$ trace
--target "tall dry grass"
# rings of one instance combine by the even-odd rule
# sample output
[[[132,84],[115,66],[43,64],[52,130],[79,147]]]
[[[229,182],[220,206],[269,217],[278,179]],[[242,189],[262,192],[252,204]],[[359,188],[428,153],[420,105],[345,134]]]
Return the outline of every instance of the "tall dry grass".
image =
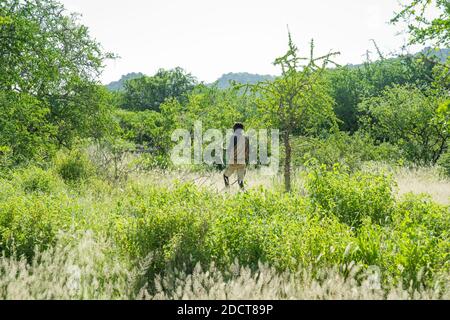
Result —
[[[77,240],[61,237],[55,247],[42,252],[37,252],[33,261],[29,264],[23,258],[11,257],[0,257],[0,299],[12,299],[19,300],[42,299],[87,300],[96,299],[150,299],[154,300],[169,299],[183,300],[228,299],[236,300],[283,299],[331,299],[335,300],[364,299],[449,299],[448,276],[437,279],[435,289],[410,290],[393,285],[381,285],[381,275],[374,271],[364,272],[357,266],[346,266],[343,273],[343,267],[318,271],[311,268],[303,268],[294,273],[285,272],[281,273],[261,263],[255,272],[234,262],[226,272],[221,272],[212,265],[205,271],[198,264],[193,273],[187,274],[182,271],[173,270],[162,276],[157,276],[154,280],[155,289],[149,292],[145,276],[146,260],[137,267],[133,267],[109,254],[112,245],[103,240],[96,240],[92,233],[88,232]]]

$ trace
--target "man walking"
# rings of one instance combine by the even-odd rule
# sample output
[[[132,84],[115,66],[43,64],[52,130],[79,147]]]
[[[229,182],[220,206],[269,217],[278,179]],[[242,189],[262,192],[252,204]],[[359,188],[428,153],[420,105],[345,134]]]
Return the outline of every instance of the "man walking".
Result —
[[[236,123],[233,128],[234,132],[231,138],[228,146],[227,151],[228,166],[224,173],[224,180],[226,188],[230,188],[230,183],[229,178],[235,173],[237,173],[238,183],[241,190],[244,190],[244,180],[246,172],[246,166],[249,162],[249,151],[250,153],[249,138],[244,135],[244,125],[241,123]]]

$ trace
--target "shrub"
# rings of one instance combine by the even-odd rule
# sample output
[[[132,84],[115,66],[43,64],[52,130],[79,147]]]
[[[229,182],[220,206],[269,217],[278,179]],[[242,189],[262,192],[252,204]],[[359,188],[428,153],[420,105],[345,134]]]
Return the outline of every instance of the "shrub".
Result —
[[[203,261],[205,249],[203,241],[210,222],[209,200],[216,200],[208,193],[204,193],[189,185],[184,185],[171,190],[160,187],[151,187],[146,190],[136,188],[128,191],[126,197],[120,200],[120,204],[117,208],[117,219],[115,225],[114,235],[125,254],[133,258],[143,258],[152,252],[153,262],[149,269],[149,275],[164,271],[168,266],[181,267],[186,263],[185,268],[194,267],[197,261]]]
[[[442,170],[445,176],[450,177],[450,151],[445,152],[440,158],[438,162],[438,164]]]
[[[383,174],[358,172],[350,173],[349,170],[335,164],[332,170],[327,170],[325,165],[311,169],[307,177],[306,186],[309,193],[312,203],[318,208],[324,209],[331,214],[335,215],[343,222],[352,227],[360,227],[363,217],[370,217],[376,223],[383,224],[389,220],[394,205],[393,184],[392,178]]]
[[[450,221],[447,207],[431,202],[428,197],[409,194],[396,204],[391,217],[391,224],[383,226],[375,224],[369,219],[365,219],[357,234],[357,248],[352,254],[352,259],[364,265],[375,265],[380,267],[385,274],[389,274],[393,281],[398,283],[405,288],[411,287],[416,290],[424,286],[433,286],[436,274],[448,274],[450,266],[448,253],[450,249],[449,236]]]
[[[71,220],[69,213],[62,207],[63,199],[40,194],[22,195],[19,194],[15,195],[11,195],[7,200],[0,202],[0,252],[5,252],[7,256],[14,252],[27,258],[32,259],[35,248],[44,249],[54,244],[55,236],[59,230],[68,228],[67,224],[70,224]]]
[[[363,162],[370,161],[383,161],[392,163],[401,159],[401,152],[396,146],[386,143],[375,145],[373,139],[366,134],[358,132],[352,135],[343,132],[339,132],[331,135],[326,138],[299,138],[295,139],[294,157],[294,161],[298,166],[306,164],[314,158],[318,163],[327,165],[330,169],[335,163],[339,163],[348,167],[354,172],[361,168]]]
[[[256,268],[259,262],[267,262],[281,270],[295,269],[300,265],[328,265],[334,262],[344,260],[344,252],[351,239],[351,233],[348,227],[332,217],[323,219],[313,213],[306,199],[295,196],[274,192],[254,191],[241,195],[226,197],[187,185],[180,185],[173,189],[151,187],[147,190],[135,189],[121,200],[115,227],[113,233],[124,253],[133,258],[142,258],[151,253],[153,258],[150,274],[156,274],[173,267],[189,271],[200,261],[205,266],[214,263],[223,270],[236,260],[245,265]]]
[[[282,271],[288,269],[295,270],[300,265],[325,265],[331,261],[337,261],[342,257],[351,235],[348,227],[339,223],[335,218],[321,219],[313,211],[306,199],[293,195],[274,192],[253,191],[227,200],[217,212],[209,230],[207,239],[210,258],[224,268],[237,260],[244,265],[256,268],[259,262],[268,263]]]
[[[6,175],[6,171],[11,167],[13,163],[12,150],[12,149],[6,146],[4,146],[0,145],[0,177]]]
[[[141,157],[137,159],[135,163],[138,168],[143,171],[147,171],[156,170],[160,169],[165,170],[169,169],[172,165],[171,161],[169,157],[164,155],[156,155],[144,153]]]
[[[362,129],[370,134],[376,142],[387,142],[396,145],[403,151],[407,160],[423,165],[435,164],[441,155],[448,140],[448,122],[445,118],[448,112],[444,112],[446,99],[445,95],[437,95],[432,92],[424,92],[412,85],[395,85],[384,90],[380,96],[366,98],[360,103],[358,108],[362,115],[360,119]],[[443,105],[442,112],[439,112],[439,105]]]
[[[51,171],[47,171],[35,166],[31,166],[15,173],[14,177],[22,189],[26,192],[37,192],[50,193],[55,191],[61,184],[61,182],[58,177],[54,175]]]
[[[60,152],[57,156],[55,160],[55,167],[56,171],[66,182],[71,183],[77,182],[89,179],[95,173],[95,169],[93,165],[90,161],[86,153],[78,149],[77,149],[66,152]]]

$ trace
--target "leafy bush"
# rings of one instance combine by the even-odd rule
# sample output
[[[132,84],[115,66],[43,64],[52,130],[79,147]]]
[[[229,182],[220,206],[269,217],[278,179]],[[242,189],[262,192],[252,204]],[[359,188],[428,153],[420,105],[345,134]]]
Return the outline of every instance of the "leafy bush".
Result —
[[[95,169],[89,158],[85,152],[79,149],[75,149],[67,152],[59,152],[55,160],[55,167],[56,171],[66,182],[73,183],[88,179],[95,174]]]
[[[153,263],[150,269],[151,274],[161,273],[169,267],[174,267],[192,270],[197,262],[207,265],[213,262],[220,268],[226,268],[236,260],[253,268],[257,268],[259,262],[268,262],[281,270],[298,268],[299,264],[310,265],[326,265],[336,261],[343,261],[345,250],[351,238],[350,229],[333,218],[323,219],[313,213],[306,199],[280,193],[256,191],[230,198],[197,189],[185,184],[172,190],[163,188],[152,188],[144,191],[136,188],[120,204],[114,235],[124,252],[134,258],[142,258],[152,252]]]
[[[445,152],[440,158],[438,162],[438,164],[442,170],[445,176],[450,177],[450,151]]]
[[[1,146],[0,144],[0,176],[2,176],[6,175],[6,171],[10,168],[12,167],[13,161],[12,153],[12,149],[6,146]]]
[[[209,218],[210,212],[207,211],[208,200],[214,200],[209,194],[200,192],[191,186],[185,185],[173,190],[155,187],[144,190],[139,188],[130,190],[126,198],[122,198],[117,208],[117,217],[114,234],[122,249],[133,258],[145,258],[150,252],[153,256],[153,264],[149,269],[149,273],[161,272],[168,266],[180,266],[192,260],[191,269],[197,261],[204,261],[204,237],[210,223]]]
[[[135,163],[140,170],[147,171],[160,169],[165,170],[171,168],[172,164],[172,163],[169,157],[164,155],[143,154]]]
[[[381,174],[357,172],[351,173],[346,169],[336,164],[330,172],[323,164],[322,166],[312,169],[307,176],[306,187],[312,202],[317,208],[323,209],[331,214],[335,215],[343,222],[352,227],[359,227],[364,217],[370,217],[375,223],[382,224],[388,222],[394,205],[393,184],[392,178]]]
[[[337,261],[341,258],[350,239],[350,232],[347,226],[341,224],[335,219],[331,218],[322,220],[313,212],[305,198],[274,192],[255,191],[230,199],[223,204],[223,210],[219,209],[208,234],[208,243],[211,259],[225,268],[236,260],[243,264],[256,268],[259,261],[268,263],[282,270],[290,269],[294,270],[300,265],[325,265],[331,261]]]
[[[15,180],[19,183],[20,187],[26,192],[37,192],[50,193],[55,191],[61,184],[61,182],[58,177],[54,175],[51,171],[47,171],[35,166],[31,166],[20,171],[17,171],[14,175]]]
[[[44,249],[54,244],[55,236],[59,230],[67,228],[71,221],[70,214],[62,208],[63,199],[40,194],[22,195],[11,195],[7,200],[0,202],[0,252],[5,252],[8,256],[14,252],[20,255],[24,255],[28,260],[32,258],[35,248]]]
[[[361,132],[357,132],[352,135],[343,132],[339,132],[330,135],[326,138],[298,138],[294,140],[294,163],[298,166],[304,165],[313,159],[321,164],[325,164],[330,168],[337,163],[344,165],[354,171],[360,169],[363,163],[369,161],[383,161],[392,163],[401,159],[401,152],[396,146],[386,143],[375,145],[373,139],[369,136]]]
[[[379,266],[383,271],[391,276],[394,281],[399,282],[404,287],[412,287],[419,290],[422,285],[432,286],[437,270],[448,274],[450,266],[448,253],[450,248],[449,241],[449,234],[450,222],[448,212],[449,208],[431,202],[428,197],[409,194],[396,204],[389,225],[382,226],[375,224],[369,219],[364,219],[363,223],[358,232],[356,249],[352,254],[353,259],[362,263]]]
[[[362,114],[360,121],[363,129],[367,132],[378,142],[388,142],[401,148],[409,161],[424,165],[435,164],[441,155],[448,140],[448,112],[443,101],[446,101],[445,95],[437,95],[431,92],[425,93],[411,85],[400,86],[396,85],[384,90],[381,96],[367,98],[360,103],[359,109]]]

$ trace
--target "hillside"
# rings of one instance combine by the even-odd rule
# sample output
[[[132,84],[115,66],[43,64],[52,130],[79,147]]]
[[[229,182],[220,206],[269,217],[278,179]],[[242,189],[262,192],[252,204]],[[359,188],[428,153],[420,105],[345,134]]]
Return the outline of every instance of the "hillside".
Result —
[[[219,89],[227,89],[230,85],[230,81],[235,81],[239,83],[246,84],[254,84],[261,81],[269,80],[274,79],[274,76],[268,75],[251,74],[246,72],[240,73],[230,73],[222,75],[218,80],[213,83],[209,84],[210,85],[217,84]],[[144,74],[139,72],[140,73],[130,73],[126,75],[122,76],[120,80],[112,82],[106,86],[111,91],[118,91],[122,90],[126,81],[144,76]]]
[[[230,87],[230,82],[233,81],[243,84],[254,84],[263,81],[268,80],[272,80],[276,77],[272,75],[267,75],[253,74],[245,72],[235,73],[230,72],[221,76],[219,79],[209,85],[217,84],[219,89],[226,89]],[[126,81],[144,76],[144,74],[140,72],[136,73],[134,72],[126,75],[122,76],[120,80],[109,83],[106,87],[111,91],[118,91],[122,90]],[[425,48],[420,52],[414,55],[423,54],[428,54],[430,56],[438,57],[441,62],[445,62],[450,55],[450,48],[442,49],[435,51],[429,48]],[[349,64],[346,66],[353,68],[357,68],[361,66],[361,64]],[[399,57],[390,58],[390,59],[395,59]]]
[[[217,84],[218,88],[222,89],[226,89],[230,86],[230,82],[233,81],[243,84],[255,84],[262,81],[269,80],[273,80],[275,77],[271,75],[266,75],[252,74],[245,72],[241,72],[243,73],[230,73],[222,75],[214,84]]]
[[[123,75],[120,80],[112,82],[107,85],[107,88],[111,91],[119,91],[123,89],[126,81],[142,77],[144,74],[139,72],[137,73],[133,72],[126,75]]]

